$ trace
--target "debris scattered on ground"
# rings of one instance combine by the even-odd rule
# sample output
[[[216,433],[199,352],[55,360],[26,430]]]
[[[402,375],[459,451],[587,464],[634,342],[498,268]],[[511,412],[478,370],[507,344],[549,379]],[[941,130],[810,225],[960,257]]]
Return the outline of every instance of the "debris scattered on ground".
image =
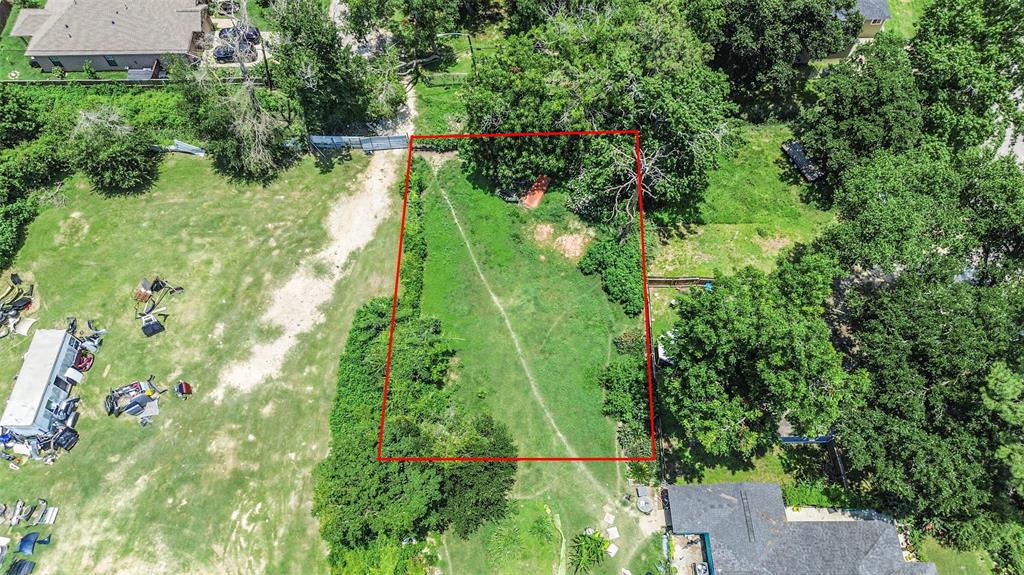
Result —
[[[183,287],[173,286],[158,276],[154,276],[153,281],[143,278],[135,288],[134,297],[136,304],[136,316],[141,322],[141,328],[145,337],[151,337],[166,330],[164,324],[168,318],[167,308],[161,304],[168,295],[173,297],[179,295],[185,291]]]

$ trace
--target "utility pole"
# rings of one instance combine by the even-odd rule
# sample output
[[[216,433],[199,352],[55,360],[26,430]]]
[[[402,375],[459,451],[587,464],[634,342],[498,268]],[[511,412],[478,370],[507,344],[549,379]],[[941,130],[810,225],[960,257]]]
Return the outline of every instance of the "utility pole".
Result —
[[[260,42],[261,49],[263,56],[263,60],[265,68],[267,85],[268,89],[273,90],[273,81],[270,66],[269,60],[266,53],[265,46],[265,39],[261,39]]]

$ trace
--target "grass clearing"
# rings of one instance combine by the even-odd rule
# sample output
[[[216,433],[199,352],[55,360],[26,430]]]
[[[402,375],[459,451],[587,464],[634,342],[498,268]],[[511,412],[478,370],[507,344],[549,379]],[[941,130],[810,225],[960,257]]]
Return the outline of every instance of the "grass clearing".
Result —
[[[885,29],[899,34],[905,38],[910,39],[916,34],[917,24],[925,10],[934,0],[888,0],[892,18],[885,25]]]
[[[354,310],[370,297],[386,293],[393,280],[398,221],[394,213],[371,243],[347,262],[348,271],[323,309],[325,326],[303,335],[285,361],[280,375],[260,383],[250,393],[230,393],[220,406],[208,396],[224,366],[247,356],[249,347],[268,336],[259,321],[269,295],[293,274],[301,257],[314,253],[328,240],[323,223],[330,208],[368,164],[359,154],[329,174],[320,174],[312,161],[304,160],[265,188],[228,182],[201,159],[169,155],[154,188],[146,195],[108,198],[92,192],[80,177],[66,184],[66,204],[46,209],[33,223],[13,269],[34,278],[41,301],[36,328],[63,327],[67,315],[94,320],[111,331],[82,387],[81,444],[50,467],[32,461],[17,471],[3,469],[0,502],[44,497],[61,509],[50,548],[46,548],[36,573],[226,573],[325,574],[328,570],[316,522],[311,516],[311,469],[324,455],[337,361]],[[106,390],[152,374],[168,388],[178,376],[192,382],[198,393],[187,403],[166,395],[153,425],[143,429],[131,418],[109,419],[101,409]],[[167,332],[146,340],[135,319],[131,291],[140,278],[158,272],[188,290],[171,303]],[[29,340],[11,337],[0,341],[0,395],[6,397]]]
[[[921,552],[926,561],[935,562],[939,575],[990,575],[994,573],[995,567],[988,553],[984,551],[961,552],[943,546],[933,538],[928,538],[923,541]]]
[[[473,70],[473,56],[478,65],[496,50],[500,34],[495,28],[473,35],[473,53],[470,52],[468,39],[464,36],[451,37],[446,40],[456,54],[455,61],[447,65],[435,65],[424,67],[421,77],[416,83],[415,88],[420,113],[414,120],[415,134],[436,134],[459,133],[463,132],[462,121],[465,112],[460,92],[464,85],[465,76]],[[446,143],[442,140],[434,143]]]
[[[467,180],[457,160],[442,166],[426,196],[424,224],[428,254],[424,272],[423,315],[439,317],[456,350],[457,399],[468,411],[485,407],[513,430],[520,456],[569,456],[567,450],[555,436],[532,393],[501,316],[479,278],[440,189],[449,197],[484,273],[507,313],[546,403],[561,430],[579,456],[616,456],[615,424],[601,414],[602,394],[592,376],[608,359],[612,346],[611,338],[638,321],[625,316],[619,307],[608,302],[596,277],[582,275],[571,260],[537,234],[537,225],[550,224],[552,238],[579,228],[579,224],[564,209],[560,194],[547,194],[543,207],[531,213],[506,203]],[[489,526],[465,540],[452,537],[447,542],[452,573],[544,573],[556,568],[560,560],[559,544],[529,538],[525,532],[545,506],[557,517],[567,540],[587,527],[601,528],[600,518],[610,509],[617,518],[623,554],[605,563],[600,573],[616,573],[627,564],[630,552],[645,542],[634,519],[626,514],[622,500],[610,501],[596,490],[575,462],[521,462],[513,495],[517,512],[500,524]],[[611,461],[581,464],[611,493],[626,494],[622,467]],[[493,537],[507,537],[523,545],[517,559],[496,562],[492,557]],[[518,529],[521,541],[509,534]]]
[[[787,126],[777,124],[747,125],[741,132],[743,142],[731,157],[723,158],[718,169],[710,174],[710,183],[700,207],[699,220],[663,235],[661,244],[653,255],[648,256],[649,274],[668,276],[713,276],[715,272],[730,273],[749,265],[766,271],[772,269],[779,253],[796,243],[811,241],[834,217],[832,213],[820,210],[800,199],[805,186],[794,179],[796,176],[779,147],[794,136]],[[670,328],[672,321],[669,305],[674,293],[670,290],[652,290],[655,331],[661,333]]]

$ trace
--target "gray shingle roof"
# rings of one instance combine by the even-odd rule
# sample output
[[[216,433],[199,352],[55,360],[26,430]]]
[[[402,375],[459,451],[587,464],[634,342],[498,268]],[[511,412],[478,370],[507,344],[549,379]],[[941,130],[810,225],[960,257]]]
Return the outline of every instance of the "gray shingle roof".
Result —
[[[728,483],[724,484],[668,487],[670,513],[673,532],[677,534],[708,533],[716,575],[938,575],[933,564],[904,562],[894,525],[881,521],[789,522],[786,518],[781,490],[777,484]]]
[[[21,35],[32,35],[25,54],[32,56],[92,55],[187,53],[191,45],[193,33],[202,31],[203,13],[205,6],[197,6],[195,0],[50,0],[43,10],[21,11],[13,29]]]
[[[887,0],[857,0],[856,7],[865,20],[889,20],[891,16]]]

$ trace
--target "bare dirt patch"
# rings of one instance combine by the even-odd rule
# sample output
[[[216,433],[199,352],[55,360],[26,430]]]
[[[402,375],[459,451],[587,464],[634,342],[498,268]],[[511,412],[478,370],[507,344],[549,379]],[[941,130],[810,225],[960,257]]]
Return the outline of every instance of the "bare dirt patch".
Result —
[[[367,245],[375,235],[378,227],[390,213],[392,191],[397,179],[397,166],[402,154],[399,150],[376,153],[360,180],[356,182],[356,194],[341,197],[332,208],[326,223],[330,239],[327,245],[317,253],[303,258],[293,276],[272,295],[270,303],[261,319],[263,323],[277,330],[278,335],[270,341],[254,345],[250,357],[228,366],[221,374],[220,385],[212,394],[216,401],[222,401],[227,390],[248,391],[267,378],[279,375],[286,356],[301,335],[308,332],[325,320],[320,307],[332,298],[335,284],[347,273],[346,263],[353,254]]]
[[[552,224],[538,224],[534,230],[534,239],[539,243],[545,243],[549,241],[553,234],[554,228]]]
[[[591,239],[589,235],[580,233],[562,235],[555,239],[554,244],[555,249],[567,258],[574,259],[582,257],[586,246]]]
[[[60,223],[60,232],[54,239],[54,243],[58,245],[72,244],[79,242],[85,238],[89,232],[90,228],[89,224],[83,217],[81,213],[76,211],[70,214],[68,218]]]
[[[783,236],[779,236],[763,237],[759,235],[755,235],[753,240],[761,249],[766,255],[773,255],[777,254],[793,243],[790,238]]]

